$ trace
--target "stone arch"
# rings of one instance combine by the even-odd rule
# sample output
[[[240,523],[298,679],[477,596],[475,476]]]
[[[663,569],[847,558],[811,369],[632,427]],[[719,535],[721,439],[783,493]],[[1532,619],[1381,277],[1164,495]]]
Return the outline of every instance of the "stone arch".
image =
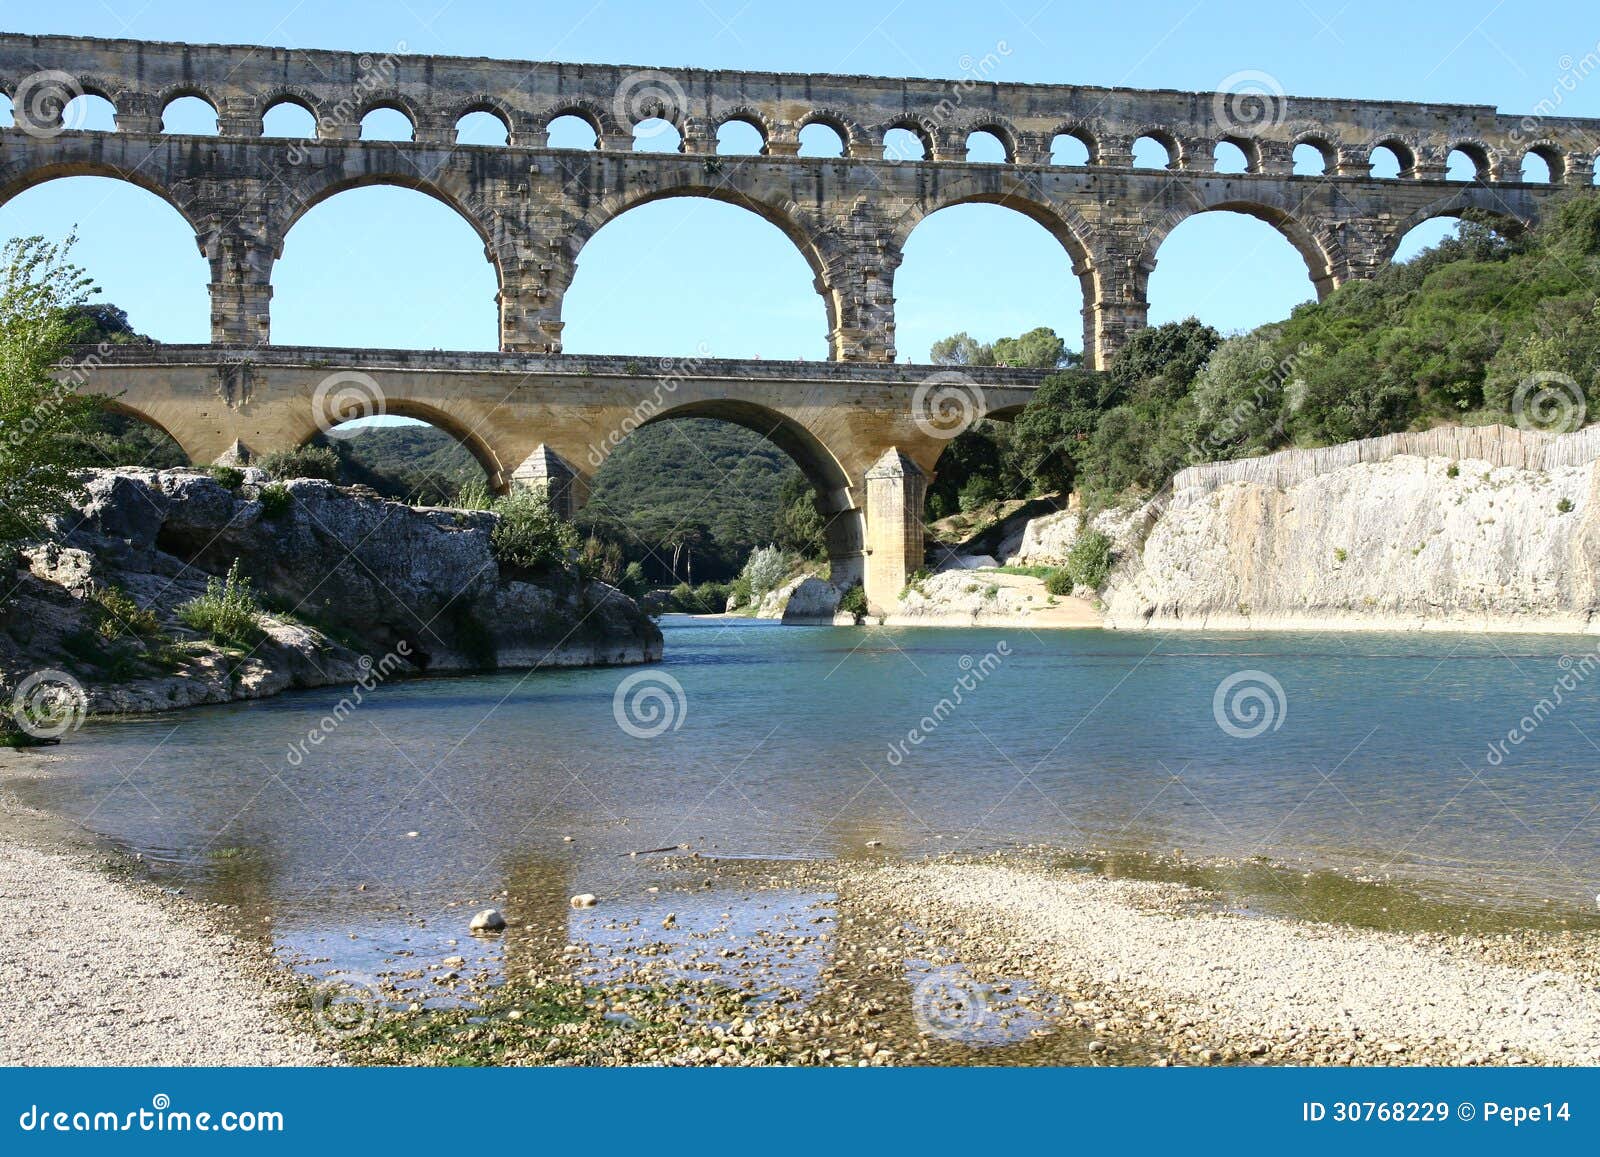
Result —
[[[700,197],[726,203],[751,212],[778,228],[803,256],[815,276],[813,286],[823,299],[830,335],[839,331],[843,306],[840,289],[843,255],[833,252],[823,223],[792,201],[769,202],[721,184],[690,183],[686,180],[678,184],[660,186],[635,195],[611,194],[595,204],[587,215],[569,224],[567,246],[570,263],[575,266],[582,249],[601,228],[633,209],[660,200],[677,197]]]
[[[1414,176],[1418,159],[1423,150],[1419,143],[1400,135],[1391,134],[1371,141],[1367,147],[1366,154],[1369,165],[1378,150],[1387,149],[1395,156],[1399,167],[1399,178],[1404,179]]]
[[[906,114],[881,123],[874,133],[879,150],[888,150],[887,136],[892,130],[899,129],[907,131],[917,138],[924,150],[924,160],[933,160],[936,155],[936,143],[933,135],[920,118]]]
[[[750,126],[761,136],[761,155],[767,154],[772,138],[772,128],[763,114],[755,106],[737,105],[719,111],[710,129],[711,141],[715,143],[722,127],[730,123],[738,123]]]
[[[169,86],[156,93],[151,99],[152,108],[158,119],[164,119],[167,109],[173,102],[187,97],[197,99],[208,105],[221,121],[221,110],[218,101],[209,93],[200,86],[187,82]]]
[[[479,216],[469,199],[413,172],[379,170],[331,181],[313,188],[296,188],[297,196],[281,198],[273,202],[269,210],[269,235],[272,239],[274,260],[281,256],[285,240],[289,232],[310,210],[343,192],[357,188],[385,185],[407,188],[427,195],[447,206],[468,223],[484,243],[486,259],[494,266],[498,285],[504,289],[504,271],[509,260],[505,249],[509,244],[501,219],[486,206],[478,205],[488,216]]]
[[[834,131],[840,138],[844,156],[852,156],[861,147],[869,135],[861,123],[847,116],[826,108],[817,108],[807,112],[795,122],[796,135],[810,124],[820,124]]]
[[[205,465],[206,461],[201,455],[204,451],[198,446],[186,445],[174,430],[184,430],[184,423],[178,420],[166,421],[149,411],[127,402],[123,394],[95,394],[93,387],[86,383],[85,390],[94,396],[101,409],[109,413],[117,414],[146,425],[164,435],[179,447],[191,465]],[[132,463],[114,463],[118,465],[132,465]]]
[[[1459,152],[1471,162],[1475,170],[1475,179],[1481,182],[1488,182],[1493,179],[1498,159],[1497,152],[1483,140],[1476,138],[1460,138],[1452,141],[1445,150],[1446,164],[1451,153]]]
[[[1414,228],[1430,220],[1442,217],[1474,217],[1490,219],[1498,230],[1509,236],[1515,236],[1533,224],[1504,208],[1483,208],[1478,199],[1469,196],[1469,190],[1464,190],[1442,198],[1419,209],[1393,224],[1381,237],[1377,250],[1380,263],[1390,262],[1404,239]]]
[[[572,116],[584,121],[594,130],[598,147],[605,147],[607,135],[615,135],[624,131],[614,120],[610,111],[595,103],[581,98],[573,98],[548,107],[535,117],[535,122],[540,132],[547,133],[552,122],[564,116]],[[626,131],[631,132],[631,124]]]
[[[408,120],[412,128],[413,140],[416,140],[421,128],[426,122],[425,114],[413,100],[398,91],[392,90],[384,93],[370,95],[358,106],[353,116],[353,122],[358,128],[373,111],[388,110],[398,112]]]
[[[1519,163],[1528,156],[1534,156],[1545,162],[1549,171],[1548,185],[1559,185],[1565,180],[1567,163],[1566,155],[1556,142],[1547,138],[1541,138],[1530,143],[1523,151],[1522,157],[1518,158]],[[1522,179],[1520,172],[1517,179]]]
[[[941,210],[963,204],[993,204],[1016,211],[1040,225],[1058,242],[1066,253],[1082,288],[1084,355],[1086,364],[1094,365],[1097,341],[1094,314],[1103,288],[1092,240],[1096,234],[1093,226],[1075,210],[1047,201],[1031,187],[997,187],[990,181],[975,178],[952,184],[910,206],[892,225],[893,250],[901,253],[915,229],[924,219]]]
[[[483,469],[490,489],[502,494],[509,484],[511,470],[516,464],[504,465],[491,445],[474,424],[438,405],[413,399],[393,392],[393,382],[385,382],[383,412],[387,416],[412,418],[438,428],[451,436],[468,451]],[[327,401],[338,392],[329,390],[323,400],[323,412],[317,412],[315,393],[308,400],[312,429],[299,437],[297,445],[305,445],[319,435],[350,419],[332,413]]]
[[[641,426],[688,417],[710,418],[730,422],[756,432],[782,450],[804,475],[816,494],[825,525],[825,537],[835,582],[860,580],[862,553],[865,547],[865,521],[854,488],[856,480],[830,447],[805,422],[784,411],[747,400],[720,398],[686,401],[649,417]]]
[[[518,141],[518,124],[521,117],[505,101],[485,93],[479,93],[446,109],[443,118],[453,134],[462,118],[474,113],[484,113],[497,119],[505,127],[508,146]]]
[[[1298,218],[1292,210],[1273,204],[1224,197],[1213,203],[1204,204],[1191,209],[1173,211],[1147,227],[1143,237],[1143,248],[1133,271],[1138,298],[1148,300],[1148,276],[1155,268],[1160,247],[1176,227],[1197,214],[1211,212],[1236,212],[1261,221],[1273,227],[1293,246],[1303,259],[1319,300],[1325,297],[1335,286],[1338,243],[1327,229],[1312,226]]]
[[[1244,157],[1246,173],[1257,174],[1263,172],[1263,158],[1261,144],[1258,138],[1236,134],[1225,134],[1216,138],[1215,145],[1227,144],[1237,148]]]
[[[84,149],[81,157],[56,160],[48,164],[29,166],[25,161],[8,165],[0,165],[0,205],[26,190],[54,179],[76,176],[96,176],[121,180],[156,195],[178,212],[195,232],[197,245],[205,252],[204,239],[207,234],[199,206],[157,180],[143,166],[122,167],[99,158],[89,149]],[[58,139],[57,154],[74,151],[73,146]]]
[[[1314,149],[1322,158],[1324,165],[1324,175],[1333,175],[1339,166],[1339,140],[1319,128],[1308,128],[1295,133],[1288,142],[1288,151],[1292,160],[1293,153],[1299,146],[1304,145]]]
[[[1059,125],[1049,132],[1047,144],[1052,144],[1057,136],[1067,136],[1081,143],[1087,152],[1088,164],[1092,165],[1102,163],[1100,148],[1100,132],[1087,122],[1075,121]]]
[[[1013,164],[1017,163],[1019,134],[1015,126],[1004,118],[993,116],[985,116],[971,119],[959,127],[962,143],[961,159],[965,159],[966,153],[970,146],[972,135],[976,133],[988,133],[1000,142],[1004,152],[1004,163]]]
[[[303,109],[310,114],[320,130],[324,120],[322,101],[311,90],[292,85],[281,85],[270,90],[257,102],[256,111],[258,119],[264,119],[274,108],[287,103]]]

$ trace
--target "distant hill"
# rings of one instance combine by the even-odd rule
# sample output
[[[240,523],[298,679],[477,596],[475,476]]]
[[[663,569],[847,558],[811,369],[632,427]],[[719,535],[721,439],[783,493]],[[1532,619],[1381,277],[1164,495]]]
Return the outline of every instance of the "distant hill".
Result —
[[[322,435],[316,442],[332,446],[341,454],[343,481],[367,485],[387,496],[425,505],[444,505],[454,501],[459,490],[469,482],[484,483],[483,469],[464,446],[443,430],[429,425],[383,425],[362,427],[333,439]]]
[[[640,561],[653,581],[728,579],[736,575],[752,548],[771,543],[785,485],[793,487],[800,474],[785,453],[753,431],[721,420],[689,418],[645,426],[626,437],[596,475],[587,507],[578,515],[580,528],[620,543],[627,559]]]

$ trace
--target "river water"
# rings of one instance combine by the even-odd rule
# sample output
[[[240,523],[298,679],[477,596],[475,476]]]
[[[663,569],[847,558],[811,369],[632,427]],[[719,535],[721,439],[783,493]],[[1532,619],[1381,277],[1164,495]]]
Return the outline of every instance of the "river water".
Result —
[[[908,856],[1026,846],[1268,860],[1381,879],[1474,908],[1568,913],[1575,923],[1592,921],[1600,885],[1600,677],[1593,638],[1450,635],[1135,633],[1073,631],[795,628],[764,622],[666,617],[666,661],[653,668],[552,671],[399,682],[372,688],[350,712],[335,710],[351,689],[330,688],[128,722],[87,725],[56,748],[47,774],[11,784],[25,802],[71,818],[142,857],[165,882],[260,919],[284,952],[357,973],[375,970],[398,950],[423,956],[475,949],[463,932],[469,911],[494,903],[540,907],[560,935],[602,936],[626,912],[648,913],[667,848],[681,845],[710,859]],[[747,920],[790,919],[818,897],[769,895]],[[600,909],[570,911],[565,898],[583,891],[603,897]],[[713,892],[705,906],[732,908],[733,898]]]

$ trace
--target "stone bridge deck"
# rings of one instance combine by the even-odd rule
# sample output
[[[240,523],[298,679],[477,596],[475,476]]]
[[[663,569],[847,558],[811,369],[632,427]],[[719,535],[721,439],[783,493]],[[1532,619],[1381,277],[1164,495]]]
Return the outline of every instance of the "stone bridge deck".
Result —
[[[922,560],[922,494],[950,437],[980,417],[1006,418],[1021,409],[1044,376],[1042,371],[826,362],[366,350],[286,346],[158,345],[83,347],[63,374],[172,436],[194,462],[205,463],[296,447],[345,420],[384,414],[417,418],[444,428],[471,449],[497,491],[517,482],[547,484],[569,514],[584,501],[592,474],[633,429],[650,422],[689,416],[720,418],[755,430],[787,452],[814,485],[828,522],[828,544],[836,580],[866,579],[869,599],[892,597]]]

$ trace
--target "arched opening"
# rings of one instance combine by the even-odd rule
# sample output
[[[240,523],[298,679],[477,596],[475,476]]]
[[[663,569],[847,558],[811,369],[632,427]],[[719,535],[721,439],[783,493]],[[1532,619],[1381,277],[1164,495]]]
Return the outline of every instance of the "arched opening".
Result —
[[[768,572],[758,586],[773,590],[787,576],[809,570],[845,580],[858,568],[862,541],[860,513],[849,509],[848,479],[830,453],[797,423],[778,413],[750,403],[720,401],[692,404],[670,410],[624,437],[591,478],[588,500],[575,521],[589,543],[585,550],[622,577],[633,567],[633,582],[655,589],[678,587],[680,597],[665,603],[666,609],[720,613],[726,606],[732,586],[758,548],[768,552]],[[741,601],[757,602],[765,590],[741,593]],[[686,600],[684,587],[694,587],[692,600]]]
[[[905,127],[895,127],[888,129],[884,136],[882,156],[884,160],[895,162],[918,161],[928,159],[931,155],[931,146],[917,132]]]
[[[133,330],[163,342],[202,343],[210,341],[210,267],[197,248],[194,228],[169,202],[131,182],[107,176],[69,176],[47,180],[15,195],[0,206],[0,235],[64,238],[75,231],[78,239],[71,259],[90,274],[101,291],[90,300],[98,306],[112,304],[128,312]]]
[[[1337,166],[1337,158],[1334,149],[1324,141],[1308,139],[1295,144],[1292,156],[1294,175],[1305,176],[1329,176]]]
[[[844,134],[837,127],[818,121],[812,121],[802,127],[799,133],[799,155],[815,157],[843,157],[846,149]]]
[[[509,145],[510,135],[509,125],[497,114],[486,110],[474,110],[463,115],[456,123],[456,142],[463,145],[489,147],[503,147]]]
[[[270,106],[263,115],[263,137],[294,139],[315,139],[317,135],[315,117],[311,110],[293,99],[284,99]]]
[[[1378,179],[1396,179],[1413,167],[1414,161],[1408,149],[1396,142],[1386,142],[1374,147],[1369,156],[1372,177]]]
[[[1227,335],[1286,317],[1294,306],[1318,296],[1309,265],[1326,280],[1325,261],[1305,253],[1272,223],[1239,210],[1214,210],[1195,214],[1185,219],[1162,240],[1148,285],[1149,321],[1153,325],[1195,317]]]
[[[1218,141],[1214,150],[1214,171],[1221,173],[1245,173],[1251,171],[1251,161],[1244,148],[1236,142],[1230,140]]]
[[[61,124],[68,130],[108,132],[116,131],[115,108],[109,99],[96,94],[81,94],[70,100],[62,110]]]
[[[316,204],[292,225],[272,274],[273,340],[282,344],[414,349],[496,350],[499,342],[496,269],[484,259],[484,240],[457,210],[419,191],[389,184],[346,189]]]
[[[1091,163],[1092,155],[1088,142],[1076,135],[1069,133],[1058,133],[1052,138],[1050,164],[1058,166],[1086,166]]]
[[[1083,253],[1018,207],[988,203],[965,203],[939,209],[918,223],[907,238],[894,284],[896,303],[896,346],[902,358],[919,363],[930,361],[934,344],[961,332],[982,344],[1019,336],[1041,327],[1052,329],[1070,349],[1080,351],[1086,284],[1073,274],[1073,266],[1086,264]]]
[[[297,457],[308,476],[324,476],[321,471],[330,465],[338,483],[366,485],[388,498],[420,506],[476,506],[488,501],[496,481],[496,467],[480,443],[445,424],[405,414],[404,403],[387,402],[386,413],[334,424],[307,443],[316,450],[310,454],[287,456],[289,464],[279,471],[293,474]]]
[[[650,117],[635,125],[633,131],[633,150],[637,152],[653,152],[676,153],[682,152],[682,137],[679,129],[670,122],[660,117]]]
[[[161,112],[161,131],[166,134],[201,135],[217,135],[219,131],[217,111],[209,102],[196,95],[183,95],[169,102]]]
[[[1432,218],[1414,226],[1403,235],[1390,260],[1398,264],[1411,261],[1425,251],[1459,235],[1460,219],[1451,214]]]
[[[989,130],[977,130],[967,135],[965,160],[970,163],[990,163],[999,164],[1008,162],[1011,158],[1006,144],[998,134]]]
[[[360,139],[379,141],[410,141],[414,139],[414,124],[408,115],[397,107],[384,105],[373,108],[363,116],[360,128]]]
[[[741,119],[733,119],[724,122],[718,129],[716,151],[720,155],[762,155],[766,148],[766,138],[757,126]]]
[[[1175,140],[1162,140],[1152,135],[1142,135],[1134,141],[1132,150],[1133,166],[1139,168],[1154,168],[1175,169],[1179,167],[1179,153]]]
[[[112,400],[108,400],[87,418],[69,439],[81,460],[95,467],[135,466],[151,469],[177,468],[191,465],[189,456],[167,430],[151,419]]]
[[[600,141],[598,131],[591,122],[579,115],[568,113],[553,118],[548,125],[548,147],[555,149],[596,150]]]
[[[699,196],[670,196],[633,206],[607,222],[585,242],[562,308],[564,351],[572,353],[638,353],[653,357],[732,357],[825,360],[830,316],[814,290],[816,272],[782,229],[744,207]]]
[[[1521,165],[1521,180],[1528,183],[1549,184],[1555,179],[1558,171],[1558,158],[1551,152],[1539,149],[1530,149],[1523,157]]]
[[[1492,179],[1492,168],[1487,152],[1481,146],[1462,144],[1451,149],[1447,156],[1446,179],[1453,181],[1488,181]]]

